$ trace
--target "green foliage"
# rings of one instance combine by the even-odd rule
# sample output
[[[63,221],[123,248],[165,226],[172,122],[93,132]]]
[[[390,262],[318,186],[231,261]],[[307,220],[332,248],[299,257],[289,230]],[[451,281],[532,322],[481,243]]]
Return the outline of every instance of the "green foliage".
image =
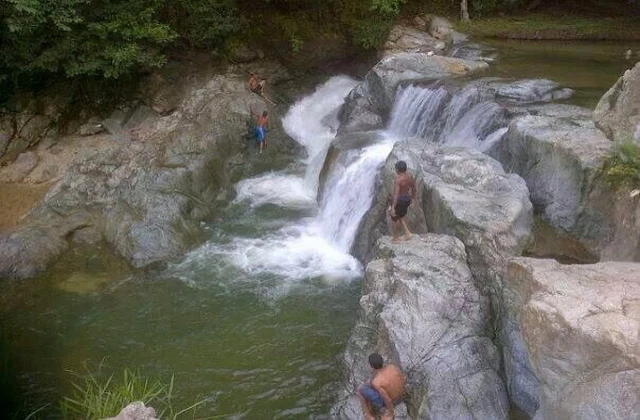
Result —
[[[127,405],[136,401],[142,401],[145,405],[154,407],[157,411],[160,418],[177,419],[181,414],[191,413],[195,414],[195,410],[207,400],[202,400],[182,410],[177,410],[173,405],[173,398],[174,378],[172,377],[168,385],[156,380],[150,380],[142,375],[138,370],[125,369],[120,380],[111,375],[104,382],[99,379],[100,373],[104,366],[101,362],[96,373],[91,372],[88,368],[84,374],[75,374],[80,383],[73,383],[75,390],[71,396],[64,397],[60,404],[60,409],[63,419],[98,419],[116,416]]]
[[[4,52],[0,58],[0,68],[10,70],[14,73],[64,73],[67,77],[84,76],[99,76],[105,78],[115,78],[141,67],[154,67],[162,65],[165,60],[160,47],[176,38],[176,34],[169,26],[158,21],[157,11],[162,0],[140,0],[130,1],[108,0],[10,0],[2,15],[5,24],[1,34]]]
[[[163,15],[167,16],[167,22],[179,35],[187,40],[192,46],[214,48],[221,46],[232,34],[246,30],[247,22],[239,11],[235,0],[183,0],[179,1],[168,1],[163,11]]]
[[[603,164],[600,171],[604,176],[607,183],[612,189],[617,190],[624,187],[635,188],[640,188],[640,146],[629,141],[615,146],[612,153]]]

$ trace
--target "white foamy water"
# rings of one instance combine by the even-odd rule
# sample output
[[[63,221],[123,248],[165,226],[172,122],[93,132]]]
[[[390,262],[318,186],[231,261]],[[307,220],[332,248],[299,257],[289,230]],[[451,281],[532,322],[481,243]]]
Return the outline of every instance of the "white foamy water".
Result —
[[[300,209],[313,208],[316,204],[316,193],[310,189],[303,178],[295,175],[285,175],[274,173],[270,173],[262,176],[241,181],[236,186],[237,196],[235,202],[248,201],[252,207],[259,207],[266,204],[273,204],[282,207],[294,209]]]
[[[392,149],[394,141],[390,139],[362,149],[351,150],[342,154],[338,159],[333,170],[326,181],[326,191],[324,195],[318,222],[322,229],[323,237],[343,252],[349,252],[354,241],[358,226],[362,218],[369,208],[373,198],[375,177],[380,167],[384,162]]]
[[[282,122],[287,133],[307,149],[306,170],[303,176],[280,173],[271,173],[239,182],[236,186],[237,194],[236,202],[248,202],[251,208],[271,204],[288,209],[316,209],[316,216],[294,220],[276,231],[257,237],[234,236],[227,244],[210,242],[189,254],[181,264],[196,270],[208,261],[223,260],[245,273],[245,282],[262,275],[278,279],[271,292],[279,295],[284,294],[302,279],[320,278],[329,283],[356,278],[362,274],[362,266],[349,253],[360,220],[370,206],[376,173],[393,146],[389,142],[351,151],[340,158],[338,164],[327,180],[322,205],[318,206],[316,200],[319,175],[329,147],[338,126],[337,114],[346,96],[357,82],[347,77],[333,77],[312,94],[293,105]]]

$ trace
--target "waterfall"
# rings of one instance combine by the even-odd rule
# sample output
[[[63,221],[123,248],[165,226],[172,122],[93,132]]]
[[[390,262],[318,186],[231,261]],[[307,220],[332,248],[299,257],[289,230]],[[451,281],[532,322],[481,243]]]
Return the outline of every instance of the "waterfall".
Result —
[[[307,149],[308,157],[303,162],[306,171],[299,173],[299,164],[286,171],[269,173],[239,182],[236,186],[237,193],[236,204],[247,203],[254,209],[269,203],[282,209],[305,210],[306,215],[283,221],[276,230],[266,230],[257,237],[234,236],[225,241],[209,242],[189,255],[184,263],[195,265],[204,260],[223,260],[240,269],[251,282],[265,275],[277,281],[268,288],[272,294],[286,294],[292,286],[306,279],[321,278],[332,281],[357,278],[363,273],[359,262],[349,254],[359,224],[374,198],[374,183],[378,170],[392,149],[392,142],[382,139],[379,143],[360,149],[341,153],[325,183],[322,203],[316,203],[319,175],[338,124],[337,116],[344,99],[357,82],[347,77],[333,77],[313,93],[294,104],[282,121],[287,134]]]
[[[391,151],[394,143],[390,141],[384,141],[360,150],[351,150],[342,153],[335,164],[334,169],[328,178],[318,220],[325,238],[340,250],[344,252],[349,252],[353,243],[360,221],[369,208],[375,194],[374,187],[375,178],[380,167],[384,162]]]
[[[443,87],[434,87],[428,88],[416,86],[407,86],[398,90],[393,107],[389,127],[389,131],[397,136],[408,137],[419,137],[429,141],[456,146],[476,148],[485,151],[490,142],[495,142],[500,129],[504,128],[507,124],[507,111],[497,103],[490,101],[480,102],[480,95],[477,87],[472,85],[463,87],[452,95]]]
[[[391,114],[389,126],[389,131],[399,136],[410,137],[420,137],[428,139],[433,139],[437,133],[437,126],[438,119],[441,114],[441,109],[449,96],[445,88],[427,89],[411,85],[398,90]]]

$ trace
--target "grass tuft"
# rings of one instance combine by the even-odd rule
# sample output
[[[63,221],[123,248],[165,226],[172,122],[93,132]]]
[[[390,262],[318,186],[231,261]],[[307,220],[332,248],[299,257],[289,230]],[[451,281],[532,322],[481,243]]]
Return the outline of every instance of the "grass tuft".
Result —
[[[179,409],[173,405],[173,396],[175,381],[173,375],[167,385],[159,380],[152,380],[146,377],[138,370],[124,369],[120,379],[111,374],[106,380],[99,380],[100,373],[104,366],[104,360],[98,367],[97,371],[93,372],[85,366],[85,373],[79,374],[72,372],[78,381],[72,384],[74,389],[71,395],[63,398],[59,407],[63,419],[98,419],[117,416],[120,411],[129,404],[136,401],[142,401],[146,406],[150,406],[157,410],[158,417],[174,420],[183,415],[191,414],[191,418],[195,418],[196,409],[209,400],[200,400],[188,407]]]
[[[618,190],[625,187],[633,189],[640,189],[640,146],[629,141],[614,146],[612,153],[605,161],[600,169],[601,174],[603,174],[608,185],[614,190]]]

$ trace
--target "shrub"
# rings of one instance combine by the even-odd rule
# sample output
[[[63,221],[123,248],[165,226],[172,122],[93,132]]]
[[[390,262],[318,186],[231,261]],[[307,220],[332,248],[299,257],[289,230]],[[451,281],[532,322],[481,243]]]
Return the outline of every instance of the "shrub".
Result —
[[[623,187],[627,187],[635,189],[640,188],[640,147],[630,141],[624,143],[618,144],[614,147],[611,155],[606,159],[601,168],[600,171],[604,176],[607,183],[612,189],[617,190]]]

